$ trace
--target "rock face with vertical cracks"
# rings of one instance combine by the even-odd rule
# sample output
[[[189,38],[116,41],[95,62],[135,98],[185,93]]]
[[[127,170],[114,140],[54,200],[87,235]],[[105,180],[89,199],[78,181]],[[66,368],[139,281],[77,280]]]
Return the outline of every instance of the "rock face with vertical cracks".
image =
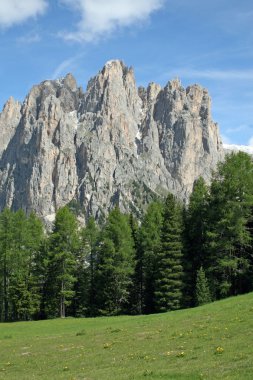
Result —
[[[187,199],[197,178],[201,175],[208,181],[218,161],[223,159],[224,154],[217,126],[211,119],[211,101],[207,91],[197,84],[184,89],[178,80],[172,80],[163,88],[153,82],[146,88],[137,88],[132,67],[128,68],[119,60],[107,62],[100,72],[89,81],[86,92],[82,91],[71,74],[62,79],[44,82],[33,87],[22,105],[12,98],[8,100],[0,116],[1,139],[0,144],[0,207],[23,208],[26,212],[34,211],[46,220],[52,221],[57,209],[73,200],[77,201],[85,216],[92,214],[97,218],[101,217],[117,203],[123,211],[131,211],[139,215],[147,203],[158,196],[171,192],[183,199]]]

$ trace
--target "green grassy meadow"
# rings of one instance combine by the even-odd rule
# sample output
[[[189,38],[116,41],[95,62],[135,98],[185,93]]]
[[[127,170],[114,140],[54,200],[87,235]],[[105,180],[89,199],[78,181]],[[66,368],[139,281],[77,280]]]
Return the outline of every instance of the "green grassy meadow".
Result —
[[[0,324],[0,379],[15,379],[20,380],[41,379],[51,380],[56,379],[79,380],[171,379],[253,379],[253,293],[217,302],[197,308],[153,315],[132,317],[126,316],[83,319],[75,319],[71,318],[33,322],[24,322]]]

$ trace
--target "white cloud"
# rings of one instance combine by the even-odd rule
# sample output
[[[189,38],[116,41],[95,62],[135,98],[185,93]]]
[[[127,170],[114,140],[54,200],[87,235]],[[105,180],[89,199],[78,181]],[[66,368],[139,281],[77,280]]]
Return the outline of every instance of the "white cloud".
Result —
[[[229,152],[233,151],[236,152],[240,151],[243,152],[247,153],[251,155],[253,155],[253,146],[246,145],[228,144],[223,143],[223,148]]]
[[[76,31],[61,33],[61,36],[68,40],[73,40],[81,42],[85,41],[89,42],[107,35],[121,27],[125,27],[146,20],[151,13],[161,8],[165,1],[166,0],[62,0],[60,1],[74,10],[80,13],[81,20],[78,22]]]
[[[249,146],[253,147],[253,136],[249,139],[248,144]]]
[[[9,27],[15,24],[21,23],[31,17],[34,17],[40,14],[44,13],[47,7],[47,2],[44,0],[0,0],[0,27]]]

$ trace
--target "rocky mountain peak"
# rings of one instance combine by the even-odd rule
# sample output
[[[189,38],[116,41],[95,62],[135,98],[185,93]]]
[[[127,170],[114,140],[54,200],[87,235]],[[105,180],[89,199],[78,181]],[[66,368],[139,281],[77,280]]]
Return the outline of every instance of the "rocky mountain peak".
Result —
[[[106,117],[113,119],[121,114],[124,115],[129,113],[129,118],[133,116],[138,119],[138,115],[141,107],[141,101],[139,97],[134,75],[133,70],[125,66],[122,61],[114,60],[106,63],[102,70],[93,78],[89,82],[87,88],[87,92],[85,95],[85,104],[83,110],[87,110],[91,112],[101,112]]]
[[[209,181],[212,170],[219,160],[223,159],[223,151],[217,125],[211,120],[211,101],[207,91],[198,85],[189,86],[186,90],[178,79],[171,80],[164,88],[153,82],[146,87],[137,88],[133,69],[126,66],[119,60],[113,60],[106,63],[100,72],[89,81],[86,92],[82,91],[71,74],[59,80],[47,80],[33,87],[22,105],[12,99],[7,102],[0,116],[0,129],[3,136],[0,147],[0,207],[10,206],[14,209],[22,208],[28,212],[34,210],[46,220],[52,221],[58,208],[70,202],[75,202],[84,216],[92,214],[98,218],[103,218],[104,213],[117,204],[124,210],[140,215],[143,208],[150,201],[171,191],[184,201],[188,198],[195,180],[200,174]]]
[[[14,134],[19,123],[21,116],[21,104],[17,101],[11,96],[7,101],[4,106],[2,111],[0,114],[0,132],[1,136],[0,147],[0,158],[8,145]]]
[[[167,85],[167,86],[171,91],[180,90],[182,86],[181,83],[181,82],[179,78],[175,78],[175,79],[170,80]]]
[[[64,79],[63,82],[65,86],[70,87],[68,88],[72,91],[76,91],[77,89],[77,84],[76,80],[72,74],[70,73],[68,73]]]
[[[16,101],[11,95],[8,100],[6,102],[3,108],[3,111],[6,112],[11,112],[15,107],[19,107],[19,109],[21,105],[20,102]]]
[[[120,69],[125,70],[127,68],[122,60],[117,59],[114,59],[107,61],[104,66],[102,70],[102,71],[105,70],[109,70],[113,69],[111,70]]]

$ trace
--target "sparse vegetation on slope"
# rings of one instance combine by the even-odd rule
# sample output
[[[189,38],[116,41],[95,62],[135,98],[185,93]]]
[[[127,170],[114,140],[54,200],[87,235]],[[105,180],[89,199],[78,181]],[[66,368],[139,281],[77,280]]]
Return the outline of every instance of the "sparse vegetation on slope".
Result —
[[[185,379],[189,380],[204,379],[253,379],[253,364],[252,360],[253,348],[253,293],[245,295],[231,298],[196,308],[146,316],[137,316],[105,317],[93,319],[62,319],[32,322],[24,322],[0,324],[0,342],[1,346],[0,369],[0,379],[11,380],[44,379],[48,380],[61,379],[92,380]]]

